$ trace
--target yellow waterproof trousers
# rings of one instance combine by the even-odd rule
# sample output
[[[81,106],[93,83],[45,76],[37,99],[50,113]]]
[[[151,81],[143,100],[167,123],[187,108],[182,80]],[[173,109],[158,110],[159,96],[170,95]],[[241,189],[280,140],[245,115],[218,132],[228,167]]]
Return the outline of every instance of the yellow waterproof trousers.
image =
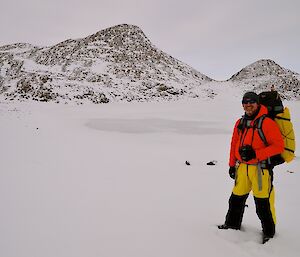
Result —
[[[247,195],[252,191],[256,203],[257,213],[260,217],[260,212],[263,216],[270,211],[274,224],[276,224],[276,218],[274,202],[275,200],[275,192],[274,187],[272,182],[273,180],[273,172],[266,169],[259,169],[257,165],[249,165],[242,163],[238,166],[236,174],[235,183],[232,193],[237,196],[243,196]],[[261,200],[268,201],[269,203],[267,209],[263,206],[263,210],[258,210],[262,208],[260,208],[260,204]]]

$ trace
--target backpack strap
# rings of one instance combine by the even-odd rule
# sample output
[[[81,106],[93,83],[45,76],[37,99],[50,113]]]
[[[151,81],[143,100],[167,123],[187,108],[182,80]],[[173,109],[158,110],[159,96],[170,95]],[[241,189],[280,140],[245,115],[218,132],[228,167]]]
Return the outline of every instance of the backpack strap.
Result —
[[[275,119],[286,120],[287,121],[291,121],[291,119],[277,116],[275,116]]]
[[[267,146],[269,145],[266,138],[264,133],[262,127],[263,122],[267,116],[267,115],[264,114],[256,120],[256,124],[255,124],[259,135],[262,141],[264,142],[265,146]],[[272,157],[268,157],[266,160],[262,161],[262,168],[264,165],[266,169],[267,168],[273,169],[271,168],[275,165],[272,164]]]
[[[244,121],[244,117],[243,117],[239,119],[239,124],[237,125],[238,133],[239,133],[243,130],[244,124],[243,126]]]
[[[262,126],[264,119],[268,116],[264,114],[265,115],[260,116],[255,122],[253,127],[254,129],[256,128],[261,139],[266,146],[268,146],[268,143],[265,136],[263,131]],[[246,126],[245,121],[244,115],[242,118],[240,118],[238,126],[237,125],[238,131],[239,133],[244,130]]]
[[[256,129],[257,128],[259,136],[266,146],[268,146],[269,145],[266,139],[265,135],[263,131],[262,126],[264,120],[267,116],[265,115],[263,115],[257,119],[255,125]]]

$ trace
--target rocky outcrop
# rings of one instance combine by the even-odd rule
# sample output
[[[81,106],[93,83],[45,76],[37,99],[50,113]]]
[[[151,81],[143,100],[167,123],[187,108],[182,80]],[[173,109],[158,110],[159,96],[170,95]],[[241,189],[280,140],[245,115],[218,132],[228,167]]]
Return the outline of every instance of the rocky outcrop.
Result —
[[[271,87],[274,86],[276,90],[280,92],[281,96],[285,99],[300,99],[300,85],[299,74],[296,73],[282,67],[273,61],[268,59],[263,59],[258,61],[247,66],[237,73],[232,76],[229,81],[235,82],[236,86],[245,87],[258,92],[266,90],[270,90]]]
[[[103,30],[84,38],[78,39],[70,39],[50,47],[37,47],[27,44],[6,45],[0,48],[0,82],[2,95],[7,99],[29,99],[41,101],[49,101],[62,102],[75,101],[80,103],[86,100],[98,103],[113,101],[147,101],[165,99],[177,99],[183,96],[197,97],[197,94],[191,92],[191,88],[197,88],[212,80],[204,75],[160,50],[151,43],[139,27],[131,25],[124,24]]]

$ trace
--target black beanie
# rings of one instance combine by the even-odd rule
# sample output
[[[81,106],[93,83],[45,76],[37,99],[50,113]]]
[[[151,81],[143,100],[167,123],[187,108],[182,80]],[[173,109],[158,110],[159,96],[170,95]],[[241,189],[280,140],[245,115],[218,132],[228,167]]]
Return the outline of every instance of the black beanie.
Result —
[[[257,103],[259,103],[259,96],[254,92],[253,92],[249,91],[251,92],[246,92],[243,97],[242,101],[253,100]]]

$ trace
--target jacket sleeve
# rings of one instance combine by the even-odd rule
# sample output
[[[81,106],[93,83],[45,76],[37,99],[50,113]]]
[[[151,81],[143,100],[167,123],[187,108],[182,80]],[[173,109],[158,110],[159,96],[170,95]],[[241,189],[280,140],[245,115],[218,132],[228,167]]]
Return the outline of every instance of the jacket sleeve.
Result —
[[[259,161],[264,160],[274,155],[281,154],[284,150],[284,141],[282,136],[280,130],[277,125],[272,119],[268,118],[266,118],[262,125],[262,129],[265,135],[268,145],[267,147],[260,149],[256,151],[256,156]]]
[[[229,162],[229,166],[235,166],[237,158],[236,158],[235,154],[235,150],[238,144],[238,139],[239,137],[238,132],[238,128],[237,128],[239,124],[240,120],[240,118],[235,124],[231,140],[230,153]]]

